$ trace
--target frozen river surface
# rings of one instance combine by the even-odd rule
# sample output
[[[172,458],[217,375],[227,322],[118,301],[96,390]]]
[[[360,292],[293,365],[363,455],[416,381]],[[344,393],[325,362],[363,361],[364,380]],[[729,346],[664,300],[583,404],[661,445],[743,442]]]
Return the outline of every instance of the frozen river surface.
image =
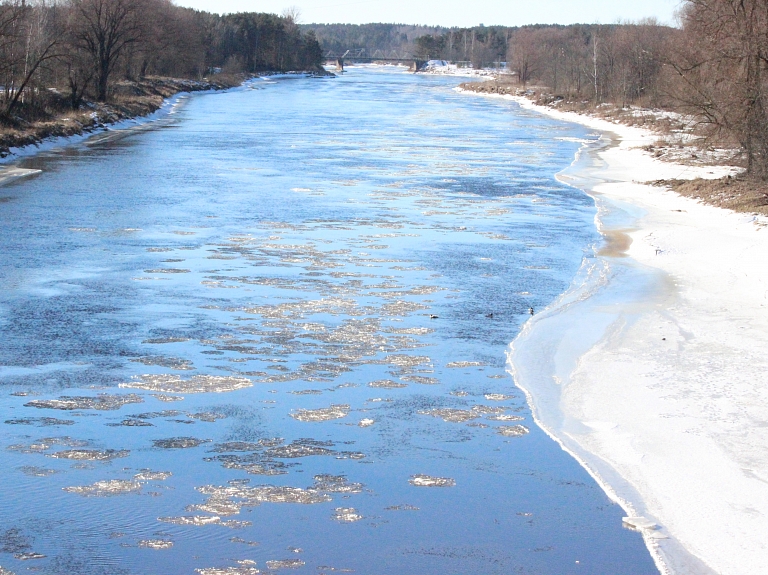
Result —
[[[514,104],[470,98],[451,91],[456,80],[410,75],[396,69],[351,68],[342,78],[258,80],[243,90],[185,98],[170,116],[144,130],[39,155],[21,164],[43,172],[0,189],[0,467],[0,566],[14,573],[165,575],[169,574],[350,573],[365,575],[650,574],[657,572],[638,534],[621,528],[622,513],[582,469],[533,424],[524,398],[505,371],[505,350],[529,315],[563,292],[596,241],[593,203],[584,193],[557,183],[553,175],[570,164],[581,141],[594,135],[520,110]]]

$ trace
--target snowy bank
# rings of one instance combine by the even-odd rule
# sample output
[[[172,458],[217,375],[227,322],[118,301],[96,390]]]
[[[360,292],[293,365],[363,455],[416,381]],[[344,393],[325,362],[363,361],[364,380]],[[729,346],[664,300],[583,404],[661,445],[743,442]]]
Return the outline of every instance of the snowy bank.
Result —
[[[596,222],[607,242],[583,267],[570,290],[559,301],[531,320],[510,348],[509,359],[517,383],[528,395],[539,424],[577,458],[627,511],[626,525],[641,531],[662,572],[690,575],[703,574],[752,575],[768,569],[768,380],[768,220],[712,207],[641,182],[672,178],[719,177],[736,171],[729,168],[698,168],[659,161],[640,149],[658,137],[650,132],[575,114],[537,107],[526,99],[507,96],[525,107],[605,132],[603,143],[585,154],[561,178],[590,192],[599,207]]]
[[[429,60],[417,73],[437,75],[442,75],[471,78],[478,78],[484,80],[493,80],[497,78],[500,72],[496,69],[487,68],[481,69],[475,69],[471,67],[461,67],[443,60]]]

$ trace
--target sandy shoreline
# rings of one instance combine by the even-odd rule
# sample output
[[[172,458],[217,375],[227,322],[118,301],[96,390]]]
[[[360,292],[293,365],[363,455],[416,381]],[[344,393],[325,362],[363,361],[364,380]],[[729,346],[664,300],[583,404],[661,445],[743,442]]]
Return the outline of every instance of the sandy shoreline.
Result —
[[[657,139],[651,132],[536,106],[524,99],[517,100],[523,107],[602,131],[613,144],[590,150],[562,178],[593,195],[598,207],[597,226],[612,242],[585,263],[570,291],[530,321],[509,349],[510,364],[517,383],[527,393],[539,424],[590,471],[606,490],[632,516],[643,516],[657,527],[641,530],[662,573],[750,575],[768,570],[768,406],[768,239],[767,220],[704,205],[664,189],[636,183],[667,178],[723,177],[729,168],[701,168],[661,162],[638,148]]]

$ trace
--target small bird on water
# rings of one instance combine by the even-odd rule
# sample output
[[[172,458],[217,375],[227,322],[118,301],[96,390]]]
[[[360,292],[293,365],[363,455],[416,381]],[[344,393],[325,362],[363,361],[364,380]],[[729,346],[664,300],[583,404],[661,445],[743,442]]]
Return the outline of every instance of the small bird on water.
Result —
[[[491,318],[491,320],[494,316],[494,314],[492,313],[486,314],[485,318]]]
[[[439,316],[434,314],[430,314],[430,319],[438,319],[439,317]]]

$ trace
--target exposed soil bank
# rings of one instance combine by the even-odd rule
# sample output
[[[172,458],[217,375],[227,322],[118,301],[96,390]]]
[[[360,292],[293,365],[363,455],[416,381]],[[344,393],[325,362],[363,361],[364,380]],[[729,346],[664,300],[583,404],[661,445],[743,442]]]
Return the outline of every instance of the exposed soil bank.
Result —
[[[707,204],[728,209],[739,212],[756,213],[768,216],[768,182],[755,181],[741,177],[727,177],[710,180],[704,179],[684,180],[680,179],[660,180],[652,183],[659,186],[669,188],[683,196],[693,198]]]
[[[182,92],[193,92],[228,89],[239,85],[245,80],[245,76],[223,76],[214,80],[204,80],[200,81],[155,77],[135,82],[124,81],[116,84],[113,100],[107,103],[85,102],[79,110],[72,111],[50,120],[28,123],[18,118],[16,126],[6,126],[0,129],[0,157],[7,157],[11,152],[11,148],[20,148],[32,145],[37,145],[50,138],[81,135],[127,119],[145,116],[153,113],[158,110],[166,99]]]

